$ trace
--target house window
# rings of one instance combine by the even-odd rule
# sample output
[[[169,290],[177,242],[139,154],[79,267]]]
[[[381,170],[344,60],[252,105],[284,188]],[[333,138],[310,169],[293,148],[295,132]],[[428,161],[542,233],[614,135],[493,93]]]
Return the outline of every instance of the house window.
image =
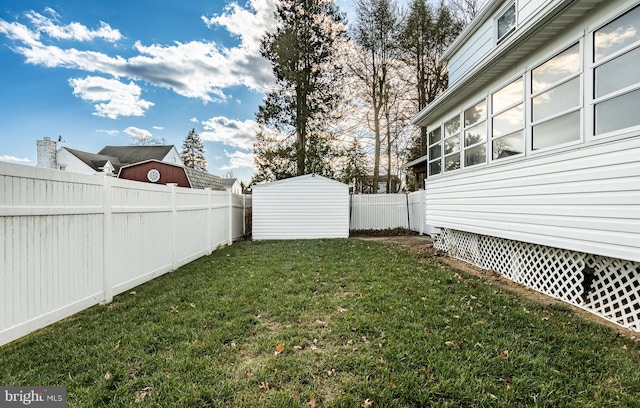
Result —
[[[486,101],[483,101],[464,111],[464,163],[465,167],[486,163],[487,151],[486,143],[487,139],[486,120]]]
[[[531,74],[531,86],[532,102],[531,106],[532,128],[532,150],[537,150],[578,140],[581,136],[580,116],[581,100],[581,64],[580,43],[570,47],[534,69]]]
[[[640,125],[640,72],[637,67],[640,63],[640,5],[636,7],[599,29],[593,33],[593,56],[594,70],[593,74],[594,122],[595,135],[599,135]]]
[[[515,31],[516,25],[516,7],[514,2],[510,6],[499,15],[495,22],[496,30],[496,36],[498,44],[510,34]]]
[[[428,161],[429,175],[436,175],[441,173],[442,171],[441,165],[442,147],[441,128],[439,127],[429,132],[428,137]]]
[[[524,153],[524,83],[523,78],[519,78],[491,95],[492,109],[492,124],[491,128],[492,150],[492,159],[496,160]]]
[[[460,148],[461,130],[460,115],[452,118],[444,123],[444,143],[443,147],[444,153],[444,172],[460,169]]]

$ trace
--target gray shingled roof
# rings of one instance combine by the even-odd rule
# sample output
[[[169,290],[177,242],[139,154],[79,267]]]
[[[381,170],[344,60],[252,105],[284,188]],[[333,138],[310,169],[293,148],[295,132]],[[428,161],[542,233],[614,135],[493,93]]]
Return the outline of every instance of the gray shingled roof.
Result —
[[[186,172],[192,187],[198,189],[211,188],[211,190],[225,191],[225,187],[220,177],[214,175],[207,172],[186,167],[185,168]]]
[[[102,155],[117,157],[122,164],[132,164],[150,160],[155,160],[162,161],[164,158],[171,150],[175,146],[171,145],[156,145],[152,146],[106,146],[97,154]]]
[[[82,151],[65,147],[63,148],[75,156],[80,160],[90,167],[96,171],[101,171],[108,160],[117,169],[122,165],[118,158],[113,156],[102,154],[95,154]]]

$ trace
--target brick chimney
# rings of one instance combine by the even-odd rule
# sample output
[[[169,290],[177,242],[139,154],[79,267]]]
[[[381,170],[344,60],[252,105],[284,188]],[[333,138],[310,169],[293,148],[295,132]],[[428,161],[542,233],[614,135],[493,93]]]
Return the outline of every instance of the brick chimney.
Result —
[[[58,169],[57,158],[57,145],[56,141],[52,140],[48,137],[44,137],[43,140],[37,140],[37,166],[35,167],[40,167],[54,169]]]

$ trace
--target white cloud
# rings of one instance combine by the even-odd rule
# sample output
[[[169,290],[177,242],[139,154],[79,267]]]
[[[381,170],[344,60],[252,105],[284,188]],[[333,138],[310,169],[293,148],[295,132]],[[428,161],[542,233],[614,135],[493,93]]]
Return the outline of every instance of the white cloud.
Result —
[[[29,163],[32,161],[28,158],[19,158],[14,156],[8,155],[0,155],[0,161],[14,162],[23,163]]]
[[[236,3],[232,3],[226,6],[224,13],[208,18],[202,15],[202,19],[208,27],[215,26],[221,26],[227,29],[228,32],[240,38],[241,42],[241,48],[248,51],[259,52],[261,39],[266,32],[272,29],[276,25],[275,14],[279,0],[251,0],[247,2],[248,8],[243,8]]]
[[[152,138],[153,137],[152,133],[144,129],[143,129],[138,128],[130,126],[132,127],[127,127],[123,132],[129,135],[138,140],[147,140]]]
[[[230,153],[225,150],[225,156],[231,160],[228,165],[221,166],[220,169],[223,171],[227,171],[240,168],[247,168],[254,169],[254,157],[252,153],[248,153],[237,151]]]
[[[258,126],[255,121],[251,120],[240,121],[221,116],[202,121],[204,131],[199,134],[203,140],[220,142],[230,146],[245,149],[252,149],[256,136],[258,130]]]
[[[164,130],[164,127],[158,126],[153,126],[152,125],[153,129],[157,130],[161,131],[159,130]]]
[[[96,132],[103,133],[107,133],[105,134],[112,135],[119,134],[119,131],[117,130],[112,130],[114,129],[109,130],[103,129],[96,129]]]
[[[260,91],[273,81],[270,64],[259,55],[259,41],[266,30],[273,26],[273,14],[277,0],[252,0],[247,9],[234,4],[228,7],[222,15],[202,19],[210,26],[218,25],[241,37],[241,44],[233,48],[226,48],[214,42],[196,41],[146,45],[139,41],[135,41],[134,50],[139,54],[128,58],[96,51],[61,47],[53,41],[70,39],[87,42],[98,38],[114,42],[123,38],[119,31],[101,21],[98,29],[91,29],[79,23],[59,25],[57,13],[51,9],[46,9],[53,19],[33,11],[26,13],[29,26],[16,22],[10,23],[0,18],[0,33],[17,43],[11,50],[24,56],[27,63],[49,67],[60,67],[107,75],[116,79],[127,78],[136,81],[144,81],[151,85],[166,88],[184,97],[201,99],[204,103],[226,101],[225,89],[236,86],[245,86],[253,90]],[[100,107],[100,116],[117,117],[110,106]],[[48,43],[43,42],[42,34],[48,35]],[[137,113],[142,114],[144,109],[139,109]]]
[[[190,120],[190,122],[195,123],[199,123],[199,121],[196,117],[192,117]]]
[[[99,102],[94,105],[95,110],[94,115],[115,119],[121,116],[143,116],[146,110],[150,107],[154,105],[152,102],[140,99],[141,89],[139,86],[132,82],[125,84],[115,79],[109,79],[101,77],[90,76],[82,79],[75,78],[69,79],[69,83],[73,88],[73,94],[86,101],[95,102]]]
[[[58,25],[57,22],[32,10],[25,14],[35,28],[37,32],[41,32],[46,34],[53,39],[64,40],[87,41],[91,41],[95,39],[102,39],[111,42],[116,42],[123,38],[119,30],[111,28],[109,24],[101,21],[99,29],[93,30],[77,22],[73,22],[67,25]],[[57,20],[60,16],[55,10],[48,8],[45,10],[50,13]]]

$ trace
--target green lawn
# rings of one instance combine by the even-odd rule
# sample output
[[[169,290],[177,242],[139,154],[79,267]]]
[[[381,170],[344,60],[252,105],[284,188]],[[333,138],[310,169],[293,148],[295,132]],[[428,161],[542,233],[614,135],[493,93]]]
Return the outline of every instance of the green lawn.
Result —
[[[0,385],[66,385],[69,407],[123,406],[206,407],[264,406],[383,407],[592,407],[640,406],[640,345],[605,327],[591,323],[565,307],[532,303],[469,275],[438,264],[436,260],[395,245],[351,239],[274,242],[246,242],[234,244],[120,296],[107,306],[96,306],[0,349]]]

